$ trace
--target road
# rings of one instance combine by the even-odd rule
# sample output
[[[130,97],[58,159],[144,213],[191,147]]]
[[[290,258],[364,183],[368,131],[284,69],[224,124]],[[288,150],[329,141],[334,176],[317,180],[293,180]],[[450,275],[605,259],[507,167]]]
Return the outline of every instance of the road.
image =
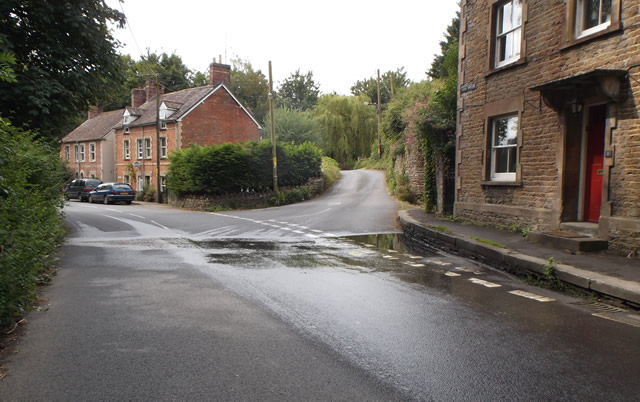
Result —
[[[396,204],[387,196],[381,172],[350,170],[330,192],[309,202],[278,208],[217,213],[196,212],[149,204],[104,206],[69,201],[64,210],[71,230],[53,284],[44,291],[45,309],[28,314],[27,332],[15,354],[4,364],[8,374],[0,383],[0,400],[497,400],[636,400],[640,387],[640,320],[634,312],[612,311],[626,317],[626,322],[610,321],[611,307],[530,286],[503,273],[448,254],[416,255],[402,244],[395,223]]]

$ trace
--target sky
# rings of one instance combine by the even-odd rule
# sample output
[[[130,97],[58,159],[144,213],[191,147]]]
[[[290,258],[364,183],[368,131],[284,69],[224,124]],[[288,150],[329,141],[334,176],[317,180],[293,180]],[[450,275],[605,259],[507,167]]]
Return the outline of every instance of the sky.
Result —
[[[459,9],[458,0],[419,1],[415,0],[380,1],[376,0],[325,0],[321,1],[277,0],[214,1],[210,0],[126,0],[121,4],[116,0],[106,0],[107,6],[124,11],[129,25],[124,29],[114,29],[113,36],[123,44],[118,52],[131,55],[137,61],[146,51],[179,55],[186,66],[193,70],[206,71],[215,57],[228,64],[236,57],[249,61],[255,70],[261,70],[268,78],[268,61],[272,63],[274,88],[298,69],[303,74],[311,71],[322,93],[350,94],[350,87],[357,81],[376,76],[377,68],[382,73],[403,67],[411,81],[423,81],[435,55],[441,53],[439,43],[444,37],[444,33]]]

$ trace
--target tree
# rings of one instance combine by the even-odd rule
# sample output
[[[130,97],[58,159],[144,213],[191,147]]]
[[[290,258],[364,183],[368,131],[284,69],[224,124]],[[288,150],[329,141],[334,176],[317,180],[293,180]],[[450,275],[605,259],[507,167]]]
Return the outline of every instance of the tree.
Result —
[[[0,81],[0,113],[11,118],[16,126],[28,125],[32,129],[39,130],[39,136],[56,139],[67,133],[76,116],[86,112],[87,106],[104,97],[111,87],[119,85],[122,79],[118,57],[115,50],[116,42],[109,30],[111,22],[123,27],[126,17],[118,11],[110,8],[101,0],[52,1],[44,0],[4,0],[0,5],[0,24],[1,40],[16,57],[15,73],[18,85]]]
[[[274,109],[274,117],[276,138],[277,142],[290,142],[298,145],[306,142],[310,142],[318,146],[322,144],[321,132],[319,122],[315,119],[310,111],[300,111],[283,108]],[[270,133],[270,119],[265,119],[264,132]]]
[[[208,85],[208,77],[205,73],[191,71],[183,62],[180,56],[174,53],[170,55],[166,53],[158,54],[147,51],[147,55],[135,62],[129,55],[120,56],[120,68],[124,73],[124,79],[122,85],[116,87],[103,101],[103,106],[105,110],[119,109],[130,104],[130,93],[131,89],[144,86],[147,80],[155,81],[157,73],[159,83],[165,86],[165,92],[171,92],[191,87]]]
[[[283,81],[278,90],[278,101],[280,105],[288,109],[300,111],[308,110],[313,108],[317,102],[319,94],[319,85],[314,82],[313,77],[311,70],[302,76],[299,69]]]
[[[409,108],[419,102],[427,102],[436,89],[442,86],[439,81],[425,81],[417,83],[411,83],[408,87],[400,89],[395,97],[390,101],[382,115],[381,124],[382,132],[384,136],[391,144],[400,141],[404,142],[406,139],[405,130],[408,124],[406,112]]]
[[[445,41],[440,41],[441,55],[435,55],[431,68],[427,73],[428,76],[432,78],[444,78],[448,75],[447,69],[444,65],[444,60],[450,46],[455,42],[457,46],[459,36],[460,18],[460,14],[458,11],[455,17],[447,28],[445,35]]]
[[[394,72],[390,71],[386,72],[381,75],[380,82],[381,104],[383,105],[388,104],[392,97],[392,89],[396,91],[407,86],[411,81],[406,77],[407,73],[404,71],[404,67],[401,67]],[[363,95],[368,97],[369,102],[377,103],[377,76],[356,82],[351,88],[351,93],[356,96]]]
[[[252,112],[257,121],[262,122],[268,110],[268,94],[269,90],[268,81],[264,74],[259,70],[254,70],[250,62],[237,58],[232,59],[231,82],[231,86],[230,90],[239,101]]]
[[[320,98],[314,111],[314,115],[320,123],[324,149],[326,154],[337,161],[342,167],[351,168],[357,158],[370,156],[371,145],[376,138],[377,129],[376,110],[364,104],[367,98],[363,96],[353,96],[325,95]]]

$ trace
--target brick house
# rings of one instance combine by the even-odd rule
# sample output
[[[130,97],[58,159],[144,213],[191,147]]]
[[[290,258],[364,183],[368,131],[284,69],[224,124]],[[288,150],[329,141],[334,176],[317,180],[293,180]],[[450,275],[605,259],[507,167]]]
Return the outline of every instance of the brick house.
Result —
[[[60,140],[60,156],[74,173],[75,178],[97,178],[103,181],[113,181],[115,177],[114,151],[115,139],[115,130],[112,128],[122,120],[123,109],[105,112],[100,108],[94,106],[89,109],[87,120]]]
[[[565,0],[462,0],[461,7],[455,215],[490,225],[506,227],[516,224],[544,231],[569,232],[585,228],[601,239],[608,240],[609,248],[626,253],[637,251],[640,241],[640,2],[624,0]]]
[[[149,184],[157,189],[157,166],[156,111],[157,105],[160,124],[159,139],[161,188],[164,192],[164,181],[169,165],[168,156],[172,150],[188,147],[193,144],[202,146],[234,142],[243,142],[260,139],[261,126],[233,95],[228,88],[230,81],[230,66],[213,62],[210,67],[210,86],[191,88],[165,94],[161,92],[157,103],[155,87],[148,81],[144,88],[132,89],[131,94],[131,106],[125,108],[121,115],[122,120],[115,128],[115,152],[116,180],[129,183],[140,192],[144,184]]]

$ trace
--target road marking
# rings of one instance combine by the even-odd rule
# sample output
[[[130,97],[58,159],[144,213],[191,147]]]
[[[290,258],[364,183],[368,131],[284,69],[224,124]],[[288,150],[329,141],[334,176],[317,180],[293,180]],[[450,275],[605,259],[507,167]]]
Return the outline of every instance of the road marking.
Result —
[[[324,232],[325,236],[330,237],[339,237],[334,234],[330,233],[329,233],[325,233]]]
[[[388,259],[394,258],[392,256],[388,255],[383,255],[383,258]]]
[[[392,253],[398,253],[398,251],[394,250],[387,250],[387,252]]]
[[[440,260],[430,260],[429,263],[431,263],[442,266],[448,266],[452,265],[451,263],[439,261]]]
[[[451,272],[446,272],[445,275],[451,277],[458,277],[462,275],[457,273]]]
[[[417,263],[416,264],[412,263],[413,264],[409,264],[413,267],[423,267],[427,266],[425,264]]]
[[[453,268],[459,271],[470,273],[472,273],[476,275],[480,275],[484,273],[477,271],[476,271],[463,267],[458,266],[458,267]]]
[[[477,284],[487,287],[492,288],[501,287],[502,285],[490,282],[475,278],[470,278],[469,280],[474,283]]]
[[[313,229],[310,231],[317,233],[324,233],[320,230],[317,230]]]
[[[313,238],[315,238],[313,239],[318,238],[318,236],[310,234],[305,234],[305,237]]]
[[[132,216],[143,219],[147,219],[145,217],[138,215],[129,213],[130,216]]]
[[[305,232],[297,230],[293,230],[293,233],[301,234],[305,234],[303,233]]]
[[[292,231],[292,229],[284,227],[282,227],[279,229],[286,231]]]
[[[411,259],[420,259],[424,257],[412,255],[406,255]]]
[[[160,228],[166,229],[168,230],[169,228],[152,220],[149,221],[156,225],[162,227]]]
[[[110,208],[104,208],[107,210],[115,212],[122,213],[123,211]]]
[[[541,302],[551,302],[555,301],[555,299],[527,292],[520,290],[509,291],[508,293],[519,296],[534,300]]]

